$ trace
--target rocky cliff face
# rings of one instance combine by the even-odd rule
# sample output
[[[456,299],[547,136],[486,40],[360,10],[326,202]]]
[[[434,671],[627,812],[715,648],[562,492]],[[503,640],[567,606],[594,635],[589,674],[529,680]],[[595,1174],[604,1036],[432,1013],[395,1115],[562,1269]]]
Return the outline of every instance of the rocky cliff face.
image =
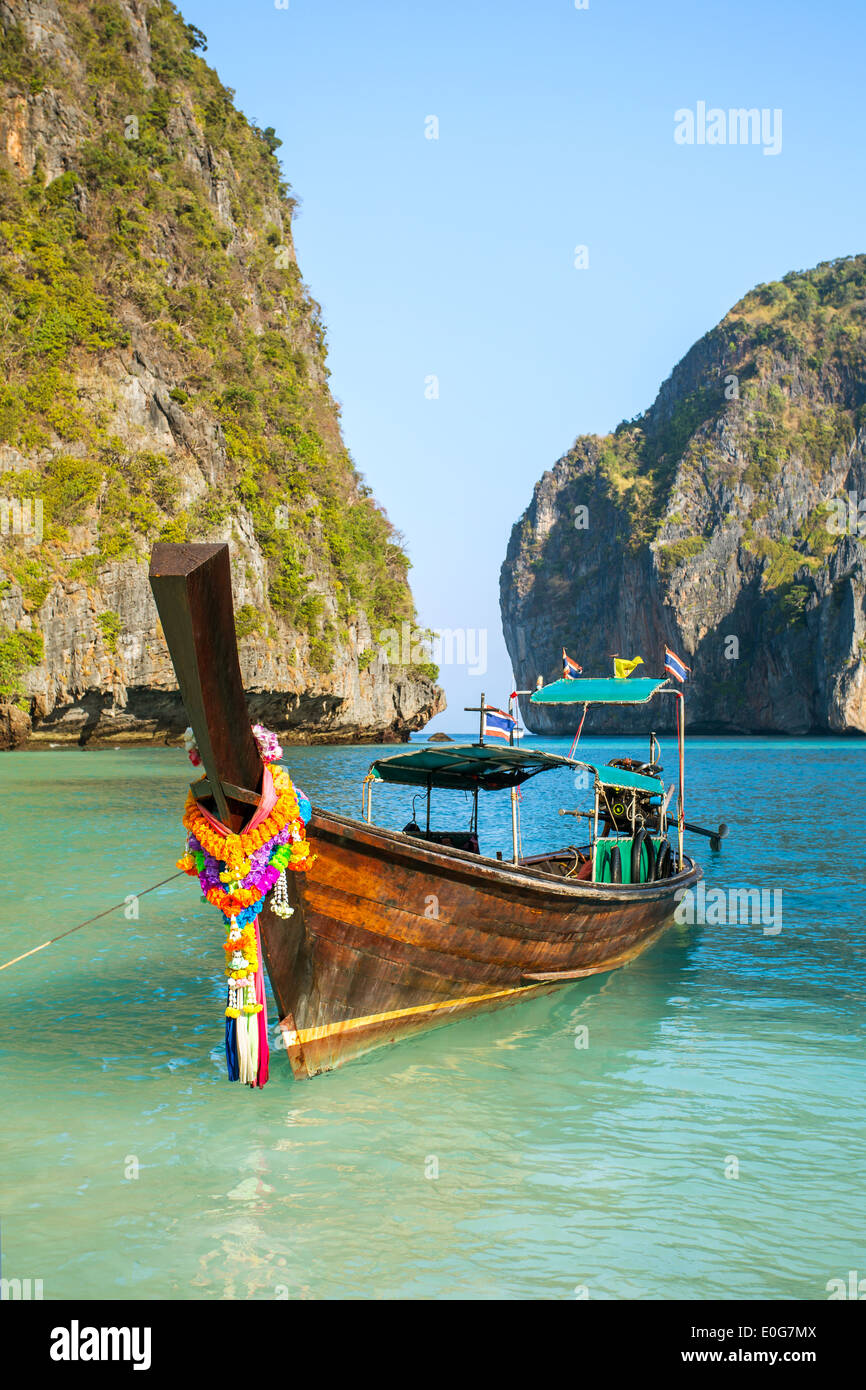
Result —
[[[661,674],[666,642],[692,667],[687,716],[692,730],[789,733],[866,731],[866,520],[866,257],[857,255],[753,290],[676,367],[649,411],[605,437],[585,436],[537,483],[531,504],[513,530],[501,576],[501,604],[506,641],[521,688],[559,676],[561,645],[591,674],[612,674],[611,654],[644,657],[639,674]],[[536,732],[573,733],[575,711],[538,708],[524,703],[524,720]],[[648,721],[645,711],[593,712],[593,729],[645,729]],[[673,712],[657,702],[651,718],[659,728],[670,728]]]
[[[170,738],[185,724],[146,577],[152,540],[230,540],[241,663],[254,711],[290,740],[403,739],[445,706],[432,667],[391,668],[377,634],[414,617],[405,555],[388,521],[356,471],[341,439],[338,409],[329,392],[323,327],[297,269],[291,233],[294,199],[281,178],[275,133],[248,124],[200,53],[205,39],[165,0],[0,0],[0,691],[2,744],[19,740],[29,718],[37,741]]]

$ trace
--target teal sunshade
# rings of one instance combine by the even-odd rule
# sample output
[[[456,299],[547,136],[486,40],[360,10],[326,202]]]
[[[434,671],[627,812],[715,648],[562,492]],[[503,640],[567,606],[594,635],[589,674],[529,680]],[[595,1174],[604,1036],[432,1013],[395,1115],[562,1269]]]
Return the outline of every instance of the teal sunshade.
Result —
[[[496,790],[519,785],[541,772],[564,768],[589,772],[602,785],[609,788],[636,789],[656,794],[663,792],[663,784],[655,778],[612,767],[597,768],[593,765],[542,751],[501,745],[453,745],[428,746],[374,760],[368,772],[374,780],[426,788],[469,790]]]
[[[663,793],[663,783],[659,779],[627,770],[609,767],[603,767],[596,770],[597,780],[603,787],[621,789],[635,789],[659,795]]]
[[[555,769],[582,766],[565,757],[538,750],[519,748],[497,743],[488,744],[429,746],[375,760],[370,766],[370,774],[376,780],[413,786],[473,790],[495,790],[518,785],[541,772]]]
[[[606,704],[631,705],[647,703],[657,691],[667,686],[667,680],[643,677],[625,679],[597,678],[560,679],[533,692],[529,703],[536,704]]]

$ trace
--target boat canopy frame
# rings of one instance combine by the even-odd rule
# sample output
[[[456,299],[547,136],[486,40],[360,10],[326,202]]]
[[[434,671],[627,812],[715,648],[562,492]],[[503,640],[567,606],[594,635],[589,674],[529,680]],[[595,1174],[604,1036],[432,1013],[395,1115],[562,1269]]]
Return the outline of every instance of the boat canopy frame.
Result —
[[[467,791],[473,795],[473,826],[477,826],[478,793],[511,789],[513,811],[515,789],[540,773],[565,769],[590,775],[594,789],[593,841],[597,834],[598,810],[607,793],[616,792],[648,795],[663,803],[664,783],[660,778],[612,766],[599,767],[585,761],[537,750],[477,743],[418,748],[374,760],[365,776],[362,789],[362,818],[372,824],[372,793],[375,782],[413,787],[426,792],[426,832],[430,833],[430,804],[432,789]],[[513,859],[518,862],[519,827],[513,820]]]
[[[628,705],[647,704],[657,693],[671,695],[676,699],[679,770],[678,787],[678,869],[682,871],[684,863],[685,706],[684,689],[673,687],[668,678],[638,677],[595,678],[591,677],[564,677],[545,686],[540,676],[535,691],[520,693],[529,695],[531,704],[583,704],[583,715],[571,751],[576,747],[587,711],[590,704],[613,705]],[[596,783],[596,826],[599,789]]]
[[[417,787],[426,791],[428,834],[430,829],[430,803],[432,789],[471,791],[474,801],[473,823],[477,825],[478,792],[511,789],[514,859],[517,863],[519,835],[516,788],[540,773],[563,768],[592,774],[595,804],[592,831],[593,862],[600,806],[610,791],[632,793],[632,819],[636,815],[638,793],[658,799],[660,829],[664,829],[667,800],[662,779],[645,773],[611,766],[598,767],[583,760],[514,746],[512,742],[498,747],[483,742],[485,699],[480,699],[481,730],[478,743],[415,748],[410,751],[373,760],[362,786],[362,817],[372,823],[372,790],[375,782]],[[565,678],[518,694],[529,695],[531,704],[583,704],[585,718],[589,705],[644,705],[657,694],[673,695],[677,700],[677,726],[679,761],[678,836],[678,867],[683,868],[684,790],[684,696],[682,690],[673,688],[667,677],[591,678]],[[583,719],[571,749],[573,754],[583,723]],[[651,734],[651,750],[656,738]]]
[[[374,760],[364,780],[442,790],[495,791],[518,786],[542,772],[565,769],[588,772],[599,786],[611,789],[643,791],[651,795],[663,794],[664,788],[661,779],[610,766],[599,767],[588,762],[538,750],[475,744],[453,744],[438,748],[423,748]]]

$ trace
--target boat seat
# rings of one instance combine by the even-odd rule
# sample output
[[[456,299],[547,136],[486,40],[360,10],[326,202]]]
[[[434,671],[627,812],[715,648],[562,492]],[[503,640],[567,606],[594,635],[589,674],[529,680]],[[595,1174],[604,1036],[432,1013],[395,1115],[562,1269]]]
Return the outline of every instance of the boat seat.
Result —
[[[478,854],[480,853],[477,833],[464,831],[424,831],[413,821],[404,827],[403,833],[429,842]]]

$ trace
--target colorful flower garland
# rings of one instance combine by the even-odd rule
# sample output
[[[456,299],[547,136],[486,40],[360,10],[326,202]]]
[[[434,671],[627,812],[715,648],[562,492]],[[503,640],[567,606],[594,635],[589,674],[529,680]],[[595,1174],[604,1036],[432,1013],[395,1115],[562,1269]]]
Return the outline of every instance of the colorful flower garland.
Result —
[[[267,1081],[269,1053],[258,918],[268,892],[273,889],[272,909],[285,919],[294,913],[288,902],[285,870],[303,871],[312,861],[304,827],[311,810],[304,793],[296,791],[288,774],[276,764],[283,752],[273,733],[256,724],[252,729],[276,796],[272,810],[252,828],[234,834],[201,808],[190,790],[182,819],[188,833],[187,850],[176,866],[199,880],[204,900],[220,908],[228,930],[225,943],[227,988],[226,1019],[226,1053],[229,1079],[260,1087]],[[190,729],[183,738],[191,761],[197,766],[201,761]]]

